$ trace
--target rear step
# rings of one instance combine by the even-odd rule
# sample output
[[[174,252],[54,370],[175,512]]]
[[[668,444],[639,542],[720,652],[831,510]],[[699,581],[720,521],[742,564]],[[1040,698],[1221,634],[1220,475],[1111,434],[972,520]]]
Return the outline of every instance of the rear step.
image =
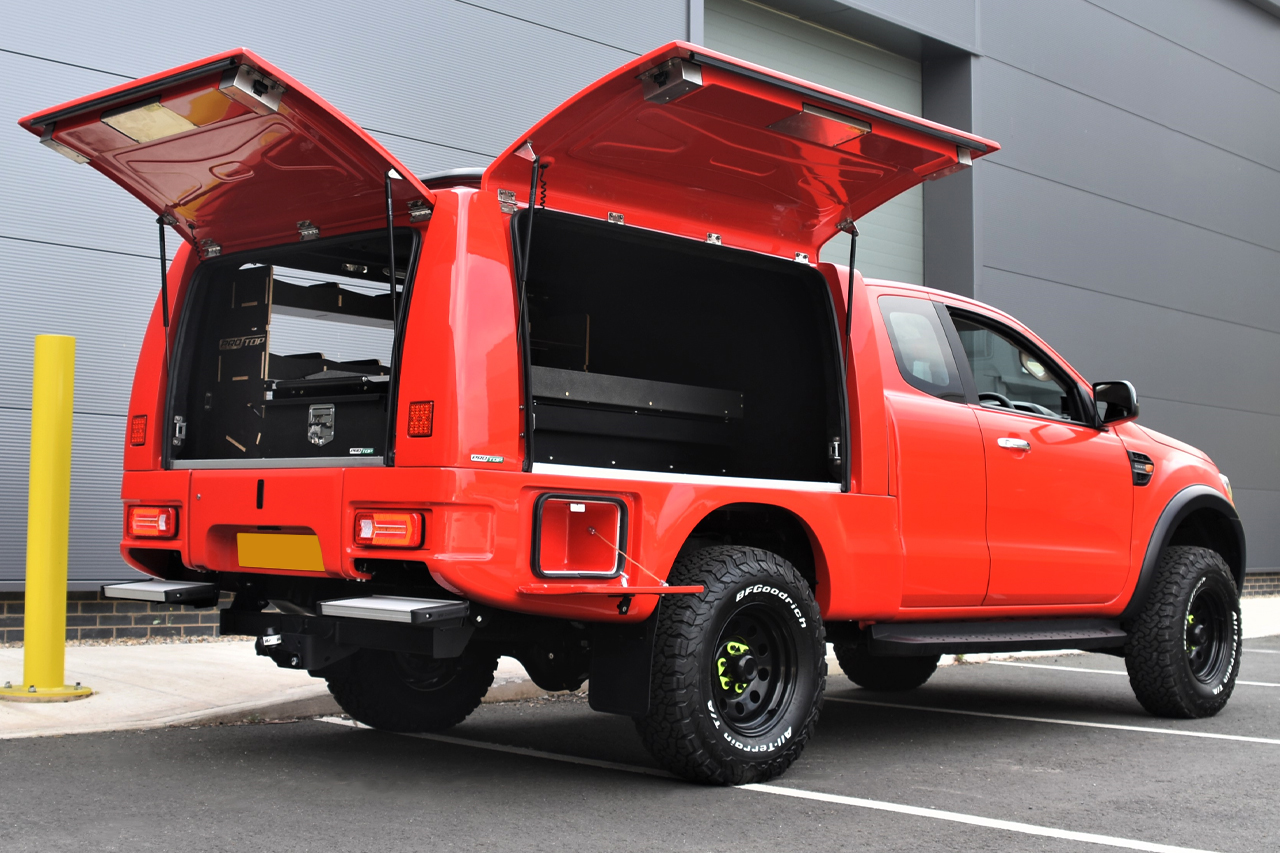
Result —
[[[319,603],[319,614],[329,617],[343,617],[367,620],[423,625],[465,619],[469,609],[468,602],[394,596],[375,595],[373,596],[325,601]]]
[[[921,656],[926,655],[1073,649],[1088,650],[1124,646],[1127,634],[1115,621],[1091,619],[1087,620],[1038,620],[1032,621],[876,624],[870,627],[870,650],[873,655],[890,656]]]
[[[213,583],[152,580],[146,581],[104,585],[101,589],[102,597],[109,598],[164,603],[199,607],[216,605],[219,597],[218,586]]]

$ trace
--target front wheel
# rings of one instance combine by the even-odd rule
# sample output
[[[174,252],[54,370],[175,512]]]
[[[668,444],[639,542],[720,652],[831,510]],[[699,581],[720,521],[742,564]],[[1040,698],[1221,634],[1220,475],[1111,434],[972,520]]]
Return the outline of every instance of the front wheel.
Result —
[[[1162,556],[1149,597],[1129,629],[1125,660],[1132,688],[1143,707],[1157,717],[1194,718],[1214,715],[1223,708],[1232,693],[1239,669],[1242,634],[1238,592],[1227,565],[1215,551],[1200,547],[1172,546]]]
[[[492,682],[497,665],[497,655],[470,647],[458,658],[440,659],[409,653],[364,649],[356,653],[346,675],[328,678],[328,688],[342,709],[354,719],[373,728],[404,733],[436,732],[461,723],[481,702]]]
[[[757,549],[727,546],[703,549],[678,560],[670,575],[672,584],[703,584],[704,593],[666,596],[659,611],[649,714],[636,720],[638,732],[651,753],[667,770],[693,781],[714,784],[740,784],[765,781],[780,774],[800,755],[816,724],[826,684],[825,635],[819,611],[807,584],[792,565],[777,555]]]

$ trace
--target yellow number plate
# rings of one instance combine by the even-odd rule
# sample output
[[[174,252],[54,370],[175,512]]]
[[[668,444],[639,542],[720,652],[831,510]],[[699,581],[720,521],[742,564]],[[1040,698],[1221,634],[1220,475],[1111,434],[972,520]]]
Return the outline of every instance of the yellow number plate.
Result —
[[[238,560],[241,567],[250,568],[321,572],[325,571],[318,535],[237,533]]]

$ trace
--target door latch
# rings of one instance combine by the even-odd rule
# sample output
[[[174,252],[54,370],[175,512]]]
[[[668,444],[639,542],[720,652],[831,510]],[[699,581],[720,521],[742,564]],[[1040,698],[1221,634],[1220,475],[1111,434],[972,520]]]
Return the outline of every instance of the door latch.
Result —
[[[174,425],[172,441],[173,446],[180,447],[185,441],[187,429],[187,424],[183,416],[179,415],[174,415]]]

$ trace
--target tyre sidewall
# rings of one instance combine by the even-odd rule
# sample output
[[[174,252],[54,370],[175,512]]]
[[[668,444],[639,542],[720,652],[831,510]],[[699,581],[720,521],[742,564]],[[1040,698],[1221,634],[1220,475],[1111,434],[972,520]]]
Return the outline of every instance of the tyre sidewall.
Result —
[[[723,761],[752,763],[768,760],[803,738],[822,693],[822,670],[825,663],[825,643],[821,641],[820,615],[811,598],[784,579],[772,577],[767,579],[756,578],[733,584],[718,592],[711,618],[706,622],[696,653],[697,698],[699,710],[696,721],[705,746]],[[768,727],[753,736],[744,735],[734,730],[716,709],[716,687],[714,682],[716,643],[725,627],[738,612],[753,606],[765,606],[791,638],[796,650],[795,677],[785,709]]]
[[[1228,665],[1223,668],[1223,675],[1213,683],[1204,683],[1192,673],[1190,662],[1184,653],[1180,658],[1180,682],[1189,699],[1206,712],[1218,710],[1227,700],[1232,692],[1240,664],[1242,640],[1241,613],[1233,579],[1218,567],[1198,577],[1179,602],[1180,628],[1184,625],[1190,612],[1191,605],[1197,593],[1214,592],[1223,596],[1228,603],[1228,616],[1230,623],[1226,641],[1231,645],[1226,651],[1230,658]]]

